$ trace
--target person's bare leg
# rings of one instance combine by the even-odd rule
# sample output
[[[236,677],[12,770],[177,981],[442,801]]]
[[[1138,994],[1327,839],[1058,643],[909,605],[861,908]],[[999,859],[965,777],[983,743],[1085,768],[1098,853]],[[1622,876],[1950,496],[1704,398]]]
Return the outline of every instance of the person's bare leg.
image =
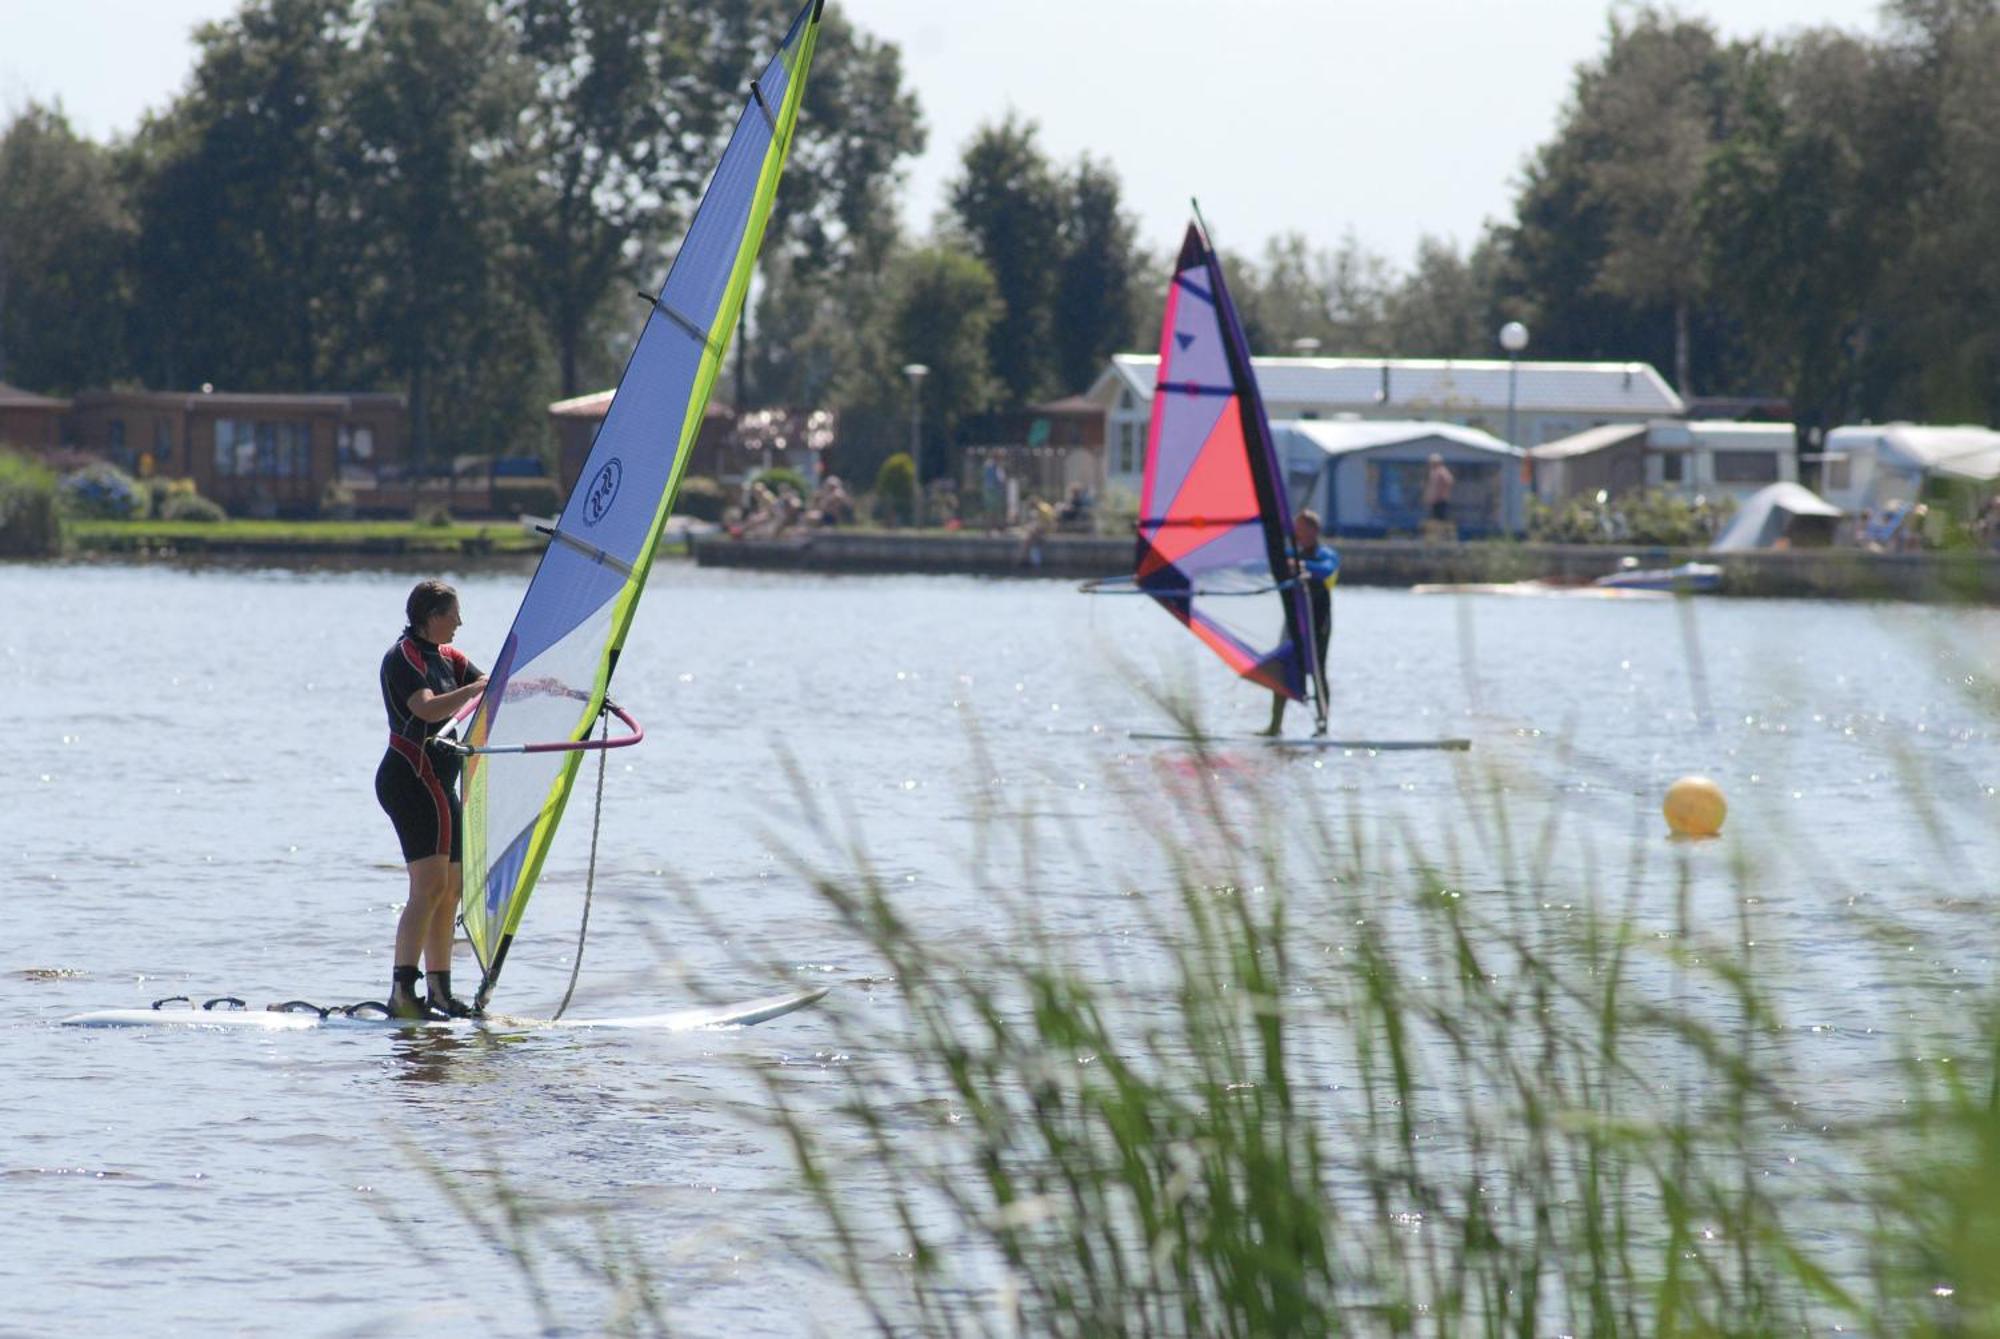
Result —
[[[389,1003],[392,1012],[421,1006],[414,992],[417,970],[439,902],[443,901],[449,870],[448,856],[436,855],[409,862],[409,897],[399,919],[395,940],[394,966],[396,970]]]
[[[444,887],[436,902],[433,918],[425,938],[424,956],[427,1001],[434,1007],[449,1012],[458,1012],[453,1006],[455,997],[450,977],[456,920],[459,908],[462,883],[462,865],[453,861],[447,868]]]
[[[1268,737],[1276,737],[1281,733],[1283,717],[1287,700],[1283,694],[1273,692],[1272,712],[1269,724],[1266,729],[1258,733]]]

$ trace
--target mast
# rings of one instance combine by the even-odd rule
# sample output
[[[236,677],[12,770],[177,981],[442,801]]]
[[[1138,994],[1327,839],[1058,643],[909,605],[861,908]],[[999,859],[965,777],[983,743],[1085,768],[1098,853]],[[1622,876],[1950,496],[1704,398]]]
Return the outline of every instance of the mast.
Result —
[[[575,487],[556,523],[466,732],[464,889],[460,916],[483,974],[474,1003],[483,1009],[493,992],[573,786],[582,752],[559,744],[586,741],[605,706],[608,688],[741,310],[795,129],[818,33],[823,0],[812,0],[795,17],[778,51],[750,86],[739,119],[635,346]]]

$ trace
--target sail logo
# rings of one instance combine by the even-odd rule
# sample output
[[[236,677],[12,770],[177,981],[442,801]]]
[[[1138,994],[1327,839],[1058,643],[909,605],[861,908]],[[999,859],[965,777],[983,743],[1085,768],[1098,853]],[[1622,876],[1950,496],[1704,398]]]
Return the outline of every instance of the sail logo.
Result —
[[[622,467],[619,459],[614,457],[606,462],[592,482],[584,500],[583,517],[586,524],[594,525],[601,520],[611,507],[619,490],[622,477]]]

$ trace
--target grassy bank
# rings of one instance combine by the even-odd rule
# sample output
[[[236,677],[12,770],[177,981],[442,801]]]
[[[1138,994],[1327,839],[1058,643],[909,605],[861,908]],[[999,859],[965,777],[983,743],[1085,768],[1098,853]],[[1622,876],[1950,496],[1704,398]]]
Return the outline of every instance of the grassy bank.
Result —
[[[87,553],[153,554],[267,554],[273,556],[359,554],[494,554],[539,552],[546,540],[506,522],[427,524],[412,521],[232,520],[218,522],[73,520],[65,526],[65,538],[74,550]]]

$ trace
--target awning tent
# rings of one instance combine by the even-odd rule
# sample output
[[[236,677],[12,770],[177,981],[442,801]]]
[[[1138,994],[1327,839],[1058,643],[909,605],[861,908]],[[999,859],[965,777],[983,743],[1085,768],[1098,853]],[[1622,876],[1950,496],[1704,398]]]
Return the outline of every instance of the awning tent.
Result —
[[[1742,551],[1773,548],[1781,542],[1801,546],[1823,545],[1831,542],[1833,526],[1846,514],[1799,484],[1779,481],[1758,491],[1740,505],[1734,517],[1709,547],[1716,551]]]

